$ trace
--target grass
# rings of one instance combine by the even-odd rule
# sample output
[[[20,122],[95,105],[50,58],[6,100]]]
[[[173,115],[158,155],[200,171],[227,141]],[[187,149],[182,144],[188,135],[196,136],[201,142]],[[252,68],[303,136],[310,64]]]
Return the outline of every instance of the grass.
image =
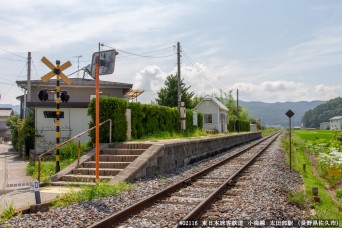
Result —
[[[13,203],[11,203],[6,207],[8,208],[3,209],[1,214],[0,221],[1,222],[9,220],[11,218],[16,215],[16,212],[14,206],[13,208]]]
[[[40,178],[41,182],[50,182],[50,177],[54,175],[55,173],[56,161],[42,161],[41,164],[41,174]],[[38,177],[38,163],[36,160],[34,163],[29,163],[26,167],[26,171],[28,176],[29,175],[33,177],[33,179],[37,179]],[[69,159],[69,160],[60,161],[60,166],[61,170],[68,166],[69,165],[74,161],[73,159]]]
[[[61,159],[60,164],[60,168],[63,169],[69,165],[73,162],[78,158],[78,145],[74,142],[73,142],[61,147],[60,152],[60,157]],[[48,182],[50,181],[50,177],[55,174],[55,170],[56,164],[55,158],[50,155],[46,158],[42,158],[46,160],[41,160],[41,174],[40,178],[41,182]],[[34,180],[38,178],[38,165],[36,160],[34,163],[28,163],[27,167],[26,168],[27,175],[33,176]],[[89,147],[85,144],[80,146],[80,155],[82,156],[85,150],[89,149]]]
[[[62,195],[55,200],[53,201],[52,205],[53,209],[55,207],[59,207],[66,206],[73,203],[86,201],[90,201],[97,198],[115,196],[119,194],[121,192],[125,190],[131,189],[134,185],[126,182],[122,182],[118,184],[114,185],[104,182],[100,182],[93,186],[82,186],[81,185],[80,190],[71,189],[68,193]]]
[[[277,128],[270,128],[262,127],[262,137],[265,137],[274,133],[280,130]]]
[[[342,188],[338,189],[336,191],[336,197],[340,200],[342,200]]]
[[[213,134],[209,133],[204,130],[202,130],[198,129],[194,131],[186,131],[182,133],[180,132],[164,132],[166,131],[157,132],[148,136],[146,136],[140,139],[134,140],[135,141],[152,141],[166,139],[186,138],[194,137],[209,136],[209,137],[214,136],[223,136],[232,134],[236,134],[236,132],[222,133]],[[280,129],[272,128],[263,128],[262,131],[262,136],[264,137],[270,134],[274,133]]]
[[[317,214],[312,218],[317,219],[337,219],[342,220],[342,215],[339,211],[339,209],[342,209],[342,203],[334,200],[327,190],[325,186],[325,180],[316,175],[313,171],[313,165],[310,161],[309,158],[305,152],[305,140],[302,139],[310,140],[315,138],[316,134],[312,132],[314,136],[310,136],[310,134],[305,132],[299,131],[295,131],[292,140],[292,168],[301,174],[304,183],[305,189],[305,194],[306,198],[314,204],[315,208]],[[320,202],[313,202],[312,188],[317,186],[320,198]],[[283,141],[283,148],[287,151],[289,151],[289,142],[288,137],[285,137]],[[325,132],[317,133],[318,135],[325,135],[325,137],[331,137]],[[303,164],[306,164],[306,171],[303,170]],[[287,162],[289,163],[289,152]]]
[[[339,131],[321,130],[296,130],[295,129],[294,134],[303,140],[308,141],[312,141],[320,139],[332,140],[334,137],[334,132],[338,132]],[[342,132],[341,130],[340,132]]]
[[[304,191],[293,192],[291,191],[287,191],[286,194],[289,201],[291,203],[302,209],[306,209],[305,208],[308,203],[308,199],[307,199]]]
[[[182,138],[197,137],[204,136],[208,136],[209,134],[204,130],[196,129],[198,130],[192,131],[178,132],[171,132],[163,131],[157,132],[153,134],[146,136],[145,136],[137,141],[149,141],[154,140],[169,139]]]

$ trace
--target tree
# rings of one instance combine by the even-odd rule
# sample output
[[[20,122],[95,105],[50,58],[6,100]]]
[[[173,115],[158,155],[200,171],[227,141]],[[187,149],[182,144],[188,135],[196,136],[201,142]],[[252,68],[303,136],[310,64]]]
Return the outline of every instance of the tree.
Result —
[[[25,145],[25,149],[26,155],[29,155],[29,150],[34,148],[34,142],[36,134],[35,129],[35,124],[33,119],[32,116],[27,117],[25,120],[21,120],[19,115],[14,115],[9,117],[8,117],[6,121],[6,125],[10,128],[12,133],[11,137],[11,141],[13,146],[15,150],[20,151],[21,147],[21,145]]]
[[[20,149],[20,147],[23,142],[22,137],[20,137],[21,133],[23,122],[20,118],[20,115],[15,115],[8,117],[6,120],[6,124],[11,130],[11,141],[13,146],[15,150],[19,151]]]
[[[196,94],[192,99],[192,102],[193,108],[197,106],[197,104],[203,100],[204,96]]]
[[[158,98],[156,100],[157,104],[163,106],[173,107],[177,107],[178,105],[178,92],[177,81],[178,83],[177,75],[178,74],[174,75],[170,74],[172,75],[167,76],[166,80],[164,83],[165,87],[161,88],[157,93],[158,94]],[[191,86],[186,87],[182,78],[181,83],[181,101],[185,103],[185,107],[189,109],[193,109],[192,97],[194,96],[194,92],[188,92]]]
[[[329,119],[335,116],[339,116],[342,115],[342,100],[341,96],[336,98],[332,99],[327,102],[320,105],[319,105],[313,109],[306,112],[303,117],[302,121],[304,125],[304,127],[314,128],[318,128],[320,127],[320,123],[325,122],[329,122]]]
[[[232,94],[233,92],[231,89],[228,93],[224,92],[218,98],[218,100],[226,106],[228,110],[228,114],[229,120],[235,121],[236,119],[237,121],[237,116],[236,101]],[[240,106],[238,106],[238,114],[239,120],[245,121],[249,121],[250,119],[248,110],[247,110]]]

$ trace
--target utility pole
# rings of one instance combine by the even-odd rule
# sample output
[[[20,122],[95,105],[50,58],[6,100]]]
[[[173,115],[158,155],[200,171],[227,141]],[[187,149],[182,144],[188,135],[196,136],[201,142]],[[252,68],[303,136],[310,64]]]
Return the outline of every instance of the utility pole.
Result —
[[[27,101],[29,101],[30,103],[31,99],[31,52],[28,52],[28,63],[27,78]]]
[[[95,127],[96,125],[95,132],[95,156],[96,160],[95,167],[96,168],[95,172],[96,182],[100,181],[99,180],[99,156],[100,146],[99,142],[100,134],[99,130],[100,116],[99,118],[100,112],[100,103],[99,98],[100,100],[99,89],[99,80],[100,72],[99,74],[101,55],[101,48],[100,50],[101,45],[99,42],[98,46],[99,52],[98,51],[98,56],[96,56],[96,67],[95,71],[96,87],[96,101],[95,108],[96,106],[95,119]]]
[[[236,128],[237,132],[239,132],[239,99],[238,95],[239,97],[238,88],[237,91],[237,102],[236,117],[237,117]]]
[[[180,44],[181,43],[177,42],[177,58],[178,74],[177,72],[178,76],[178,109],[180,112],[181,102],[181,75],[180,58]]]
[[[79,77],[79,66],[80,58],[82,58],[82,55],[78,55],[80,56],[75,56],[73,57],[78,59],[78,68],[77,77]]]
[[[27,72],[27,85],[26,94],[24,94],[24,104],[23,117],[25,120],[28,114],[27,107],[27,102],[30,102],[31,100],[31,52],[28,52],[28,56],[27,61],[28,59],[27,65],[28,63]]]
[[[178,90],[178,102],[179,120],[179,128],[182,132],[182,121],[181,104],[181,74],[180,57],[180,44],[181,43],[177,42],[177,60],[178,74],[177,72],[178,80],[177,86]]]

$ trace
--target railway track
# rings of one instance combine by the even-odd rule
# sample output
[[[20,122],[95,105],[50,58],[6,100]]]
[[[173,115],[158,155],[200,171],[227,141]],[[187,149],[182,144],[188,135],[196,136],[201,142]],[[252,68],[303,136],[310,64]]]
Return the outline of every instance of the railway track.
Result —
[[[179,221],[183,221],[182,225],[192,225],[185,223],[195,221],[200,218],[205,211],[224,194],[235,180],[248,166],[252,164],[259,155],[279,136],[281,132],[277,133],[257,142],[246,148],[235,152],[222,161],[215,163],[209,167],[187,178],[182,180],[163,190],[151,196],[100,221],[89,227],[123,227],[136,226],[133,224],[139,224],[139,227],[172,227],[180,225]]]

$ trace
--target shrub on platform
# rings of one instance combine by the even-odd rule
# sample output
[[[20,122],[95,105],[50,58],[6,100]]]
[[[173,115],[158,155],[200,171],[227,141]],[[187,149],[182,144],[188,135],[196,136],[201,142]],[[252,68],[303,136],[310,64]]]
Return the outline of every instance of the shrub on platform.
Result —
[[[112,141],[116,141],[118,142],[126,140],[127,134],[126,135],[127,129],[127,123],[125,114],[127,107],[127,102],[123,99],[112,97],[100,97],[100,123],[108,119],[112,119]],[[100,142],[105,143],[109,142],[109,123],[100,126]],[[95,104],[96,106],[95,100],[97,99],[92,99],[89,105],[88,110],[88,115],[92,118],[89,124],[89,128],[95,126]],[[89,135],[94,143],[95,140],[95,129],[89,133]]]

